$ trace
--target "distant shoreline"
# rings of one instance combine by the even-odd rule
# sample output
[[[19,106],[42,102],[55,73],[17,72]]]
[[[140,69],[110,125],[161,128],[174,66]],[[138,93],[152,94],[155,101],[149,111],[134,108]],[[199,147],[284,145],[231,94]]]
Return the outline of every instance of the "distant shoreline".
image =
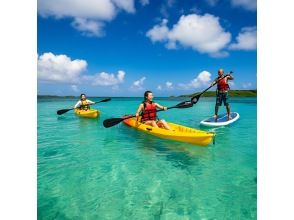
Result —
[[[257,90],[230,90],[229,93],[230,97],[257,97]],[[67,96],[49,95],[37,95],[37,98],[40,99],[79,99],[79,96]],[[172,98],[170,99],[176,98],[180,98],[191,97],[200,93],[201,92],[197,92],[197,93],[182,95],[178,96],[160,97],[156,97],[159,98]],[[216,96],[216,92],[214,91],[207,91],[201,96],[206,97],[214,97]],[[88,98],[108,98],[108,96],[98,97],[100,96],[88,96]],[[112,98],[143,98],[141,97],[109,97]]]
[[[232,97],[257,97],[257,90],[230,90],[229,92],[229,96]],[[207,91],[201,96],[206,97],[215,97],[216,95],[216,91]],[[202,92],[198,92],[196,93],[191,94],[176,96],[179,97],[193,97],[193,96],[198,94]]]

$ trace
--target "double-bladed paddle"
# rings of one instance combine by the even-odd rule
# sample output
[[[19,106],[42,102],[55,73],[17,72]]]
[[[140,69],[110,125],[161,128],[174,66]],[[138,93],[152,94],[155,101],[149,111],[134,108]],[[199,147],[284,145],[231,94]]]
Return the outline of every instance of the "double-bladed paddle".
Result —
[[[209,87],[200,93],[192,97],[190,101],[191,103],[196,104],[198,101],[201,95],[211,88],[215,85],[216,85],[218,81],[228,76],[232,73],[234,72],[230,71],[230,74],[227,74],[222,77],[219,79]]]
[[[121,122],[127,119],[134,117],[136,117],[136,115],[132,115],[124,118],[112,118],[104,120],[103,123],[104,127],[108,128],[120,123]],[[186,101],[182,102],[176,105],[177,106],[168,107],[167,110],[169,109],[176,108],[188,108],[193,106],[193,104],[189,101]],[[159,109],[161,110],[156,110],[156,112],[164,111],[164,109]]]
[[[71,110],[75,109],[76,108],[71,108],[69,109],[62,109],[57,111],[57,114],[60,115],[61,115]],[[91,105],[98,104],[98,103],[110,101],[112,99],[108,98],[97,102],[95,102],[91,104],[88,105]]]

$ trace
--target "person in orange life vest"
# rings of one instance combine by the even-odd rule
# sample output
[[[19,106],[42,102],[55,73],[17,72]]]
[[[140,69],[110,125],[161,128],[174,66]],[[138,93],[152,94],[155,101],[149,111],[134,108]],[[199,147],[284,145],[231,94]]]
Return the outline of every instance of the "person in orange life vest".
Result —
[[[96,103],[87,99],[85,94],[81,94],[80,96],[80,100],[75,104],[74,108],[78,108],[82,110],[85,110],[86,111],[90,109],[90,105],[88,104],[92,104]]]
[[[228,100],[228,92],[230,88],[228,82],[228,80],[232,80],[234,79],[232,75],[230,74],[222,79],[220,81],[219,79],[223,77],[224,71],[223,69],[219,69],[218,72],[218,77],[213,81],[211,85],[212,85],[217,82],[217,91],[215,109],[215,116],[214,114],[215,120],[217,120],[218,114],[219,106],[221,106],[223,102],[226,107],[227,112],[228,116],[228,120],[232,119],[231,118],[230,113],[230,106]]]
[[[140,115],[141,112],[141,122],[147,125],[150,125],[154,127],[162,127],[168,130],[171,130],[170,126],[169,126],[165,120],[158,120],[157,117],[156,110],[158,109],[162,109],[167,110],[167,107],[164,107],[152,101],[154,97],[151,91],[146,91],[144,94],[144,101],[140,104],[136,113],[136,115],[137,119]]]

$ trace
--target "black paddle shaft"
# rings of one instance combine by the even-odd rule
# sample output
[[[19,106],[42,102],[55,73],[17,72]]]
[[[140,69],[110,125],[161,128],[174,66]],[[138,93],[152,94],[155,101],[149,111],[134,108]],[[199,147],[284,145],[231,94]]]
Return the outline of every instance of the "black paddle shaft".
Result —
[[[201,95],[204,94],[204,93],[215,85],[217,84],[217,82],[226,77],[230,75],[228,74],[225,75],[219,79],[214,83],[206,89],[200,93],[192,97],[191,100],[192,103],[195,104],[197,103]],[[230,71],[230,74],[234,72]],[[194,100],[195,99],[197,100]]]
[[[61,115],[71,110],[75,109],[76,108],[71,108],[69,109],[62,109],[57,111],[57,114],[60,115]],[[111,99],[112,98],[109,98],[96,102],[89,104],[90,105],[98,104],[98,103],[110,101]],[[83,106],[85,105],[80,105]]]
[[[103,123],[104,127],[108,128],[120,123],[121,122],[127,119],[132,118],[137,116],[135,115],[130,115],[130,116],[123,118],[112,118],[104,120]],[[166,110],[174,108],[188,108],[193,106],[194,105],[190,102],[184,101],[186,102],[182,102],[175,106],[170,107],[169,106]],[[156,110],[156,112],[164,111],[164,109],[159,109],[161,110]]]

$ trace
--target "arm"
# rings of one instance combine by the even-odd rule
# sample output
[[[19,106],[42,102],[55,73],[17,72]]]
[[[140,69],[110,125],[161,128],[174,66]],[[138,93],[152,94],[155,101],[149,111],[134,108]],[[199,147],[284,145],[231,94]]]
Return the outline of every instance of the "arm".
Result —
[[[167,107],[162,106],[157,103],[155,103],[156,107],[160,109],[167,110]]]
[[[80,107],[81,103],[79,100],[75,105],[74,108],[76,108]]]
[[[227,77],[227,80],[234,80],[234,78],[230,73]]]
[[[143,104],[140,104],[137,110],[135,115],[137,116],[135,117],[139,117],[140,112],[143,110]]]
[[[86,100],[88,104],[92,104],[96,103],[92,101],[87,99],[88,100]]]
[[[217,82],[218,78],[217,78],[211,83],[211,87],[212,86]]]

